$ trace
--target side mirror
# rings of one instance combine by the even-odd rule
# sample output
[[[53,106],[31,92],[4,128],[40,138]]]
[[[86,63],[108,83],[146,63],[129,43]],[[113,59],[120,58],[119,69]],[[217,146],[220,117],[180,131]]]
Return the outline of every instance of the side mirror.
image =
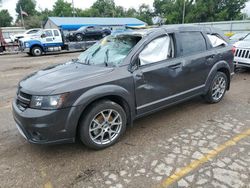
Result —
[[[42,33],[41,38],[45,38],[46,36],[47,35],[43,34]]]
[[[138,69],[140,62],[139,57],[136,57],[129,66],[128,70],[130,71],[128,72],[132,72],[131,73],[135,71],[137,69]]]

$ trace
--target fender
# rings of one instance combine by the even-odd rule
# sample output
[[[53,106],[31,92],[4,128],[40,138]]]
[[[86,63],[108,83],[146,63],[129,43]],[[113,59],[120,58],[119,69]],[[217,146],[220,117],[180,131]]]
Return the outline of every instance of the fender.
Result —
[[[41,42],[42,41],[36,40],[30,40],[25,43],[29,43],[30,49],[31,49],[35,46],[38,46],[42,48],[42,50],[44,50],[43,46]]]
[[[216,63],[215,63],[211,70],[210,71],[208,75],[207,79],[205,83],[205,93],[207,93],[209,89],[210,85],[210,84],[212,81],[212,80],[219,69],[224,68],[228,70],[230,74],[231,70],[230,72],[230,67],[226,61],[220,61]],[[230,80],[229,81],[228,90],[230,85]],[[230,77],[229,75],[229,80],[230,78],[231,79]]]
[[[79,120],[83,112],[89,104],[90,104],[99,99],[110,96],[116,96],[122,98],[127,104],[129,108],[130,114],[130,122],[128,123],[131,123],[135,116],[135,104],[133,100],[132,94],[129,93],[125,88],[115,85],[101,85],[101,86],[90,89],[85,92],[74,102],[73,106],[77,108],[73,108],[71,109],[75,109],[70,111],[70,116],[76,116],[77,113],[77,119]],[[73,130],[76,132],[77,124],[78,126],[78,120],[77,123],[69,126],[74,126]]]

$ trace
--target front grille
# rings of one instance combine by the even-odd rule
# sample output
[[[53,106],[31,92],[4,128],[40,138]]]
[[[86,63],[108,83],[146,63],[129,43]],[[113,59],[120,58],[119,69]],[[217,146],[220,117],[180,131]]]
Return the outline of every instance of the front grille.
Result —
[[[237,49],[235,55],[235,57],[244,58],[250,59],[250,49]]]
[[[18,107],[19,107],[20,110],[24,110],[29,107],[29,106],[31,99],[32,96],[23,92],[19,90],[17,93],[17,98],[16,102]]]

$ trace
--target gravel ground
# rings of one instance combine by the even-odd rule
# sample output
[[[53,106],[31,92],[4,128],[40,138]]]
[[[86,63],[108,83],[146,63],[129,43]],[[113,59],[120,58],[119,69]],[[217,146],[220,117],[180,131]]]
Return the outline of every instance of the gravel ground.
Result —
[[[140,119],[135,122],[133,127],[129,128],[118,144],[104,150],[95,151],[85,148],[81,143],[47,146],[33,145],[24,140],[18,132],[12,117],[10,104],[15,94],[18,81],[30,73],[53,64],[58,64],[77,57],[80,53],[69,53],[35,57],[29,57],[23,54],[0,56],[0,68],[1,72],[0,93],[0,188],[15,187],[43,187],[50,188],[73,187],[77,188],[86,187],[125,187],[134,188],[161,187],[165,186],[174,187],[230,187],[234,188],[241,187],[250,187],[250,81],[250,71],[242,70],[236,74],[232,82],[231,89],[220,104],[208,105],[199,97],[184,103]]]

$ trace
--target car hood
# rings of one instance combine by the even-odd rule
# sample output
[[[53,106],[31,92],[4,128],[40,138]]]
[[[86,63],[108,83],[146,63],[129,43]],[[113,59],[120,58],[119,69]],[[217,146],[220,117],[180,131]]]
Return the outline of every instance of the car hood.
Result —
[[[72,62],[68,62],[68,63],[52,66],[39,71],[32,74],[23,79],[20,83],[20,86],[24,92],[34,95],[43,95],[56,94],[64,92],[69,92],[68,88],[72,88],[72,86],[78,87],[82,88],[90,86],[93,81],[96,77],[104,75],[112,71],[115,68],[89,65],[85,65],[80,63]],[[84,85],[81,84],[84,83]]]
[[[235,47],[238,48],[250,48],[250,40],[244,40],[246,41],[242,40],[244,41],[239,41],[234,44]]]

